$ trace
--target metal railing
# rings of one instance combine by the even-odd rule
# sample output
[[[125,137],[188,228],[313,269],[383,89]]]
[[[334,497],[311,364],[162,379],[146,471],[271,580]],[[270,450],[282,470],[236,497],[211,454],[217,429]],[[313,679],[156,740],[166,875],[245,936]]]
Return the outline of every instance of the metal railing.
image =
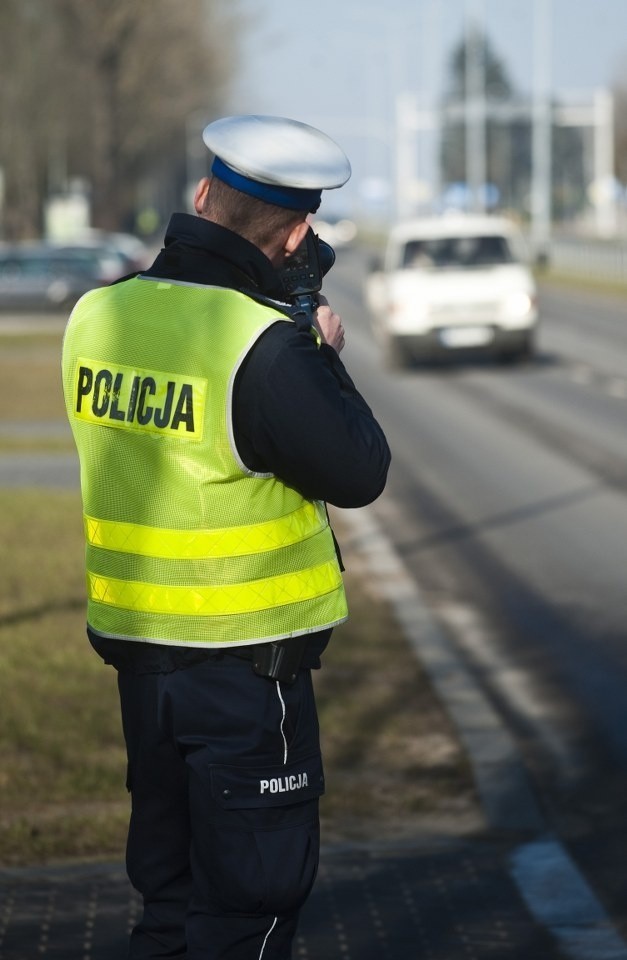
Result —
[[[627,241],[603,241],[591,239],[558,237],[551,240],[548,253],[549,259],[548,267],[558,273],[565,273],[617,283],[627,283]]]

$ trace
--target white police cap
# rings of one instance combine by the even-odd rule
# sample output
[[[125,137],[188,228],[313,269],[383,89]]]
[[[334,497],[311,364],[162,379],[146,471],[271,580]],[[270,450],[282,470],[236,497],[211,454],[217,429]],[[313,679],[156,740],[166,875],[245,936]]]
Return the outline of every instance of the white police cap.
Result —
[[[203,141],[215,156],[212,174],[236,189],[275,205],[297,210],[315,210],[319,204],[322,190],[340,188],[351,176],[351,168],[348,159],[338,144],[320,130],[298,121],[274,116],[246,115],[222,118],[211,123],[203,130]]]

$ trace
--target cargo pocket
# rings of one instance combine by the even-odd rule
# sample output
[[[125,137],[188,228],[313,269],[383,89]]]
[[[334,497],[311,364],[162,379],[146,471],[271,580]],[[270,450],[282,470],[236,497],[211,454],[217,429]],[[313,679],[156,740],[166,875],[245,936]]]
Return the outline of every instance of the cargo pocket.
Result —
[[[228,765],[203,765],[201,750],[188,760],[193,772],[190,783],[194,867],[202,896],[210,907],[234,913],[285,915],[296,911],[308,896],[316,875],[319,853],[318,799],[324,791],[324,778],[320,753],[285,765],[263,764],[247,767]]]
[[[316,798],[324,794],[324,778],[320,753],[306,759],[294,761],[288,764],[247,767],[227,765],[215,765],[210,768],[212,796],[216,804],[223,809],[228,810],[260,809],[286,806]]]

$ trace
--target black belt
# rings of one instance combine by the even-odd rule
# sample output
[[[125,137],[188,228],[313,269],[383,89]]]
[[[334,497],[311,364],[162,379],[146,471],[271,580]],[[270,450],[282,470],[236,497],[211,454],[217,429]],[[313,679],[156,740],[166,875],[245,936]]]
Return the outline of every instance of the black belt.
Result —
[[[280,640],[240,646],[220,651],[226,654],[252,661],[253,671],[260,676],[286,683],[294,683],[307,646],[308,638],[306,634],[301,636],[286,638]]]

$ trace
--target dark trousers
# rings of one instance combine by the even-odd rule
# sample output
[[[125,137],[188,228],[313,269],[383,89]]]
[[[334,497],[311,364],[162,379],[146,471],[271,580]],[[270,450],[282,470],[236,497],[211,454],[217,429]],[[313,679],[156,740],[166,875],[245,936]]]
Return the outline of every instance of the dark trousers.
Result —
[[[314,883],[319,853],[318,798],[323,791],[318,726],[310,672],[302,669],[291,687],[254,675],[250,662],[228,655],[167,674],[118,674],[122,716],[128,755],[128,784],[133,799],[127,849],[127,870],[132,884],[144,898],[144,915],[131,935],[129,957],[133,960],[289,960],[300,908]]]

